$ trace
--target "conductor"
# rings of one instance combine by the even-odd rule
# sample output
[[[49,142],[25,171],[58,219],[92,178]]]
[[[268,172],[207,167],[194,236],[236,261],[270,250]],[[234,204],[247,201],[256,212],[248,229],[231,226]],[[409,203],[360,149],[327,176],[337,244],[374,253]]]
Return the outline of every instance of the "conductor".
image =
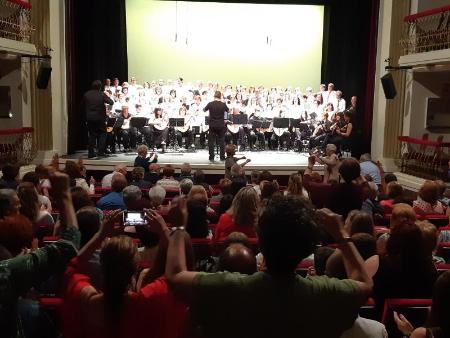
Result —
[[[208,103],[204,108],[204,112],[209,111],[209,131],[208,136],[209,158],[210,162],[214,161],[215,154],[215,150],[216,142],[219,146],[220,150],[220,160],[223,161],[225,160],[225,142],[224,138],[225,134],[225,119],[229,110],[228,106],[221,100],[222,96],[221,91],[216,91],[214,95],[214,100]]]
[[[82,104],[86,117],[88,132],[88,158],[93,158],[96,156],[94,150],[97,145],[97,156],[102,157],[106,156],[105,152],[106,144],[106,126],[105,122],[107,117],[105,104],[114,104],[114,101],[104,92],[102,92],[102,83],[98,80],[92,81],[91,89],[83,95]]]

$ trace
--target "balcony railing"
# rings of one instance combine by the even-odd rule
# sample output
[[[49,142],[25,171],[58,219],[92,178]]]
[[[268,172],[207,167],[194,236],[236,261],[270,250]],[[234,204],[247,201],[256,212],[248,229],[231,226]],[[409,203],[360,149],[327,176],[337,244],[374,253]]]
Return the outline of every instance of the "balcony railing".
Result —
[[[30,37],[33,31],[35,30],[31,23],[31,4],[26,0],[0,0],[0,38],[5,38],[25,42],[30,42]]]
[[[36,146],[33,140],[33,135],[34,129],[29,127],[22,127],[24,128],[10,129],[6,129],[0,130],[0,165],[3,165],[7,163],[21,165],[25,165],[30,164],[37,154]]]
[[[399,41],[404,49],[404,55],[433,51],[446,49],[450,48],[450,5],[433,9],[404,17],[405,27],[403,38]]]

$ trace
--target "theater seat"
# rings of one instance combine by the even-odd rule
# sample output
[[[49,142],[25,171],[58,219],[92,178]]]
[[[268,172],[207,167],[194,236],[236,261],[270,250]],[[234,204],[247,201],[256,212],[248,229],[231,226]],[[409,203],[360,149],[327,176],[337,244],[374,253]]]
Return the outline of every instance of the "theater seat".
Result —
[[[213,251],[212,242],[210,239],[204,238],[192,238],[191,241],[195,257],[195,259],[197,262],[206,258],[213,255]]]
[[[439,275],[448,270],[450,270],[450,264],[436,264],[436,268],[437,270]]]
[[[438,244],[437,253],[437,255],[445,259],[446,263],[450,261],[450,242],[442,242]]]

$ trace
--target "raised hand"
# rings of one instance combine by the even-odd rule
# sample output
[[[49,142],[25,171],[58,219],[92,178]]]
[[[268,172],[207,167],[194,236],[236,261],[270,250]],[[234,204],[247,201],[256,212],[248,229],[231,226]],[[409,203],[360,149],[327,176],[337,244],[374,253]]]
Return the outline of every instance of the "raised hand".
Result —
[[[338,242],[344,237],[349,235],[345,230],[343,221],[341,216],[337,214],[326,208],[324,208],[317,211],[323,225],[327,232]]]
[[[159,213],[154,210],[150,209],[144,209],[147,218],[149,222],[149,228],[150,230],[155,232],[160,235],[167,229],[167,225],[164,219]]]
[[[394,319],[398,329],[406,336],[410,336],[410,335],[414,329],[414,328],[410,322],[401,314],[399,314],[395,311],[394,310],[393,315]]]
[[[106,214],[103,219],[102,222],[99,232],[102,237],[108,237],[112,235],[114,230],[114,225],[118,222],[119,222],[122,217],[123,211],[121,210],[115,210],[110,213]]]
[[[70,188],[70,181],[69,176],[65,174],[57,171],[54,172],[49,174],[49,178],[51,185],[53,194],[55,195],[55,198],[65,193],[68,193]]]

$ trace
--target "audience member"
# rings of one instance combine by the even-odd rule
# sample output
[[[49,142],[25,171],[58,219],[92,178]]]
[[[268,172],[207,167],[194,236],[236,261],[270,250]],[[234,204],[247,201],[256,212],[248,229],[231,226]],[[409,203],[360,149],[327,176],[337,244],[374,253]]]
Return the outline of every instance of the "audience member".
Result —
[[[413,207],[415,212],[422,215],[431,214],[446,214],[446,208],[439,200],[439,185],[434,181],[426,180],[422,186],[419,191],[417,199],[413,203]]]
[[[7,188],[2,188],[4,189],[0,189],[0,219],[2,219],[7,216],[18,214],[19,214],[21,206],[20,200],[15,190]]]
[[[124,202],[123,195],[123,190],[127,185],[127,181],[124,175],[117,172],[112,178],[111,187],[111,192],[101,198],[97,203],[97,207],[102,210],[112,210],[119,209],[124,210],[127,208]]]
[[[50,235],[55,222],[52,216],[45,209],[41,208],[41,204],[39,202],[39,198],[35,188],[33,184],[29,182],[24,182],[19,185],[17,189],[17,193],[20,200],[21,207],[20,208],[20,213],[28,218],[37,230],[40,227],[49,229]]]
[[[193,181],[194,185],[202,185],[209,194],[212,194],[212,189],[208,183],[206,181],[206,177],[203,171],[199,169],[197,169],[194,173],[193,177]]]
[[[188,163],[183,163],[180,167],[180,175],[177,179],[180,181],[182,181],[184,179],[190,179],[192,182],[194,178],[193,178],[191,165]]]
[[[134,167],[139,167],[143,168],[145,172],[149,171],[149,165],[152,163],[156,163],[158,159],[158,155],[156,153],[152,154],[148,157],[147,158],[148,152],[148,148],[146,145],[142,144],[137,148],[137,152],[138,156],[135,159],[134,163]]]
[[[373,218],[368,214],[362,211],[356,210],[352,210],[348,215],[345,221],[345,225],[347,232],[351,235],[359,233],[366,233],[373,236],[375,234]]]
[[[189,235],[179,230],[170,235],[166,272],[169,283],[180,296],[187,300],[195,316],[196,325],[201,327],[206,336],[229,337],[237,333],[241,337],[296,337],[299,332],[306,337],[337,337],[346,329],[352,326],[360,306],[364,304],[372,288],[372,282],[365,271],[362,259],[352,243],[345,240],[347,235],[338,216],[324,210],[322,219],[342,249],[347,273],[353,280],[338,280],[325,277],[301,278],[294,273],[297,264],[312,253],[315,247],[316,227],[311,210],[298,198],[291,196],[276,196],[271,199],[259,219],[258,230],[259,243],[265,259],[267,270],[250,276],[233,273],[206,274],[187,271],[185,245]],[[228,325],[223,325],[223,320],[226,316]],[[248,306],[242,307],[243,302]]]
[[[193,186],[193,182],[191,179],[187,178],[183,178],[180,182],[180,192],[182,196],[187,196],[192,188]]]
[[[251,275],[256,272],[256,259],[254,254],[251,249],[244,245],[239,243],[235,243],[228,245],[219,257],[218,264],[218,271],[238,272],[236,273]]]
[[[166,165],[163,169],[163,178],[157,181],[156,184],[162,186],[164,189],[169,190],[175,190],[179,189],[179,181],[177,181],[174,177],[175,170],[174,170],[173,166],[169,165]]]
[[[211,201],[220,201],[224,195],[231,194],[231,190],[232,182],[230,179],[226,178],[222,178],[219,182],[219,186],[220,194],[215,195],[211,197]]]
[[[384,210],[382,206],[378,203],[377,199],[379,188],[375,183],[376,182],[368,182],[364,189],[368,190],[367,194],[367,198],[364,201],[362,205],[361,210],[373,217],[377,216],[381,218],[384,212]]]
[[[361,155],[360,160],[361,173],[363,176],[368,175],[372,178],[374,183],[380,188],[382,183],[380,169],[377,164],[373,162],[370,153],[366,153]]]
[[[161,207],[164,201],[166,195],[166,191],[162,186],[156,185],[149,190],[149,195],[151,206],[152,208],[157,209]]]
[[[106,175],[102,178],[101,184],[102,188],[111,188],[112,186],[112,179],[115,174],[119,173],[125,176],[127,175],[127,169],[126,165],[122,164],[118,164],[117,166],[116,164],[114,171]]]
[[[0,180],[0,189],[11,189],[16,190],[16,189],[18,185],[18,180],[17,180],[19,173],[19,167],[15,165],[9,164],[5,164],[2,168],[2,176]]]
[[[187,215],[186,230],[189,234],[191,238],[208,238],[213,237],[208,228],[207,209],[207,202],[203,199],[192,198],[187,200]]]
[[[18,215],[14,215],[8,216],[0,220],[0,245],[4,248],[10,253],[11,257],[15,257],[24,252],[28,252],[31,247],[32,241],[34,237],[34,232],[33,225],[28,218],[22,215]]]
[[[93,194],[95,192],[95,188],[93,182],[91,182],[88,184],[82,173],[82,169],[79,164],[74,161],[70,160],[66,160],[64,172],[69,176],[71,184],[71,187],[79,186],[80,187],[87,191],[89,194]]]
[[[386,194],[385,198],[380,201],[380,205],[384,208],[384,213],[391,213],[394,206],[394,204],[401,203],[405,203],[403,187],[396,181],[390,181],[386,186]]]
[[[95,208],[95,204],[93,201],[89,196],[89,194],[83,188],[79,187],[72,187],[71,190],[71,195],[72,201],[75,211],[75,212],[84,207],[89,206],[94,206]]]
[[[274,195],[278,195],[279,193],[279,186],[277,182],[275,181],[261,181],[261,195],[260,197],[261,201],[266,201],[273,197]]]
[[[161,178],[160,175],[160,167],[157,163],[154,163],[150,164],[148,168],[149,168],[148,172],[146,172],[144,176],[144,180],[149,182],[153,185]]]
[[[426,253],[427,255],[431,255],[435,264],[444,264],[446,263],[445,259],[436,255],[436,251],[438,242],[439,233],[435,225],[426,220],[422,221],[417,221],[416,223],[419,227],[422,232]]]
[[[144,180],[144,175],[145,173],[143,168],[141,167],[136,167],[132,169],[131,176],[132,182],[131,180],[130,185],[132,185],[136,186],[140,189],[149,189],[152,185],[152,183]]]
[[[227,194],[223,196],[220,201],[219,206],[217,213],[217,215],[219,218],[220,220],[220,216],[230,209],[234,198],[234,196],[230,194]]]
[[[39,175],[35,172],[28,172],[23,176],[22,181],[23,182],[28,182],[33,184],[38,194],[39,202],[45,209],[47,211],[51,214],[52,209],[52,205],[50,199],[46,196],[42,194],[41,193],[40,182]]]
[[[284,195],[295,195],[302,196],[306,198],[309,198],[308,192],[304,189],[302,181],[302,177],[299,174],[295,173],[290,175],[287,188],[284,192]]]
[[[243,168],[246,164],[250,162],[252,160],[246,158],[245,156],[240,157],[236,157],[234,156],[236,152],[236,146],[233,144],[230,144],[226,145],[225,150],[227,156],[225,160],[225,177],[230,179],[234,176],[233,175],[231,170],[234,165],[239,165],[240,168]],[[237,162],[242,160],[246,160],[243,163],[239,164]]]
[[[235,197],[229,210],[220,216],[220,218],[216,228],[214,236],[215,240],[222,240],[234,231],[241,232],[250,237],[256,237],[256,231],[255,227],[257,223],[259,204],[259,197],[253,187],[249,186],[250,187],[245,187],[240,190]]]
[[[123,189],[123,200],[126,206],[127,211],[128,210],[142,210],[145,208],[150,208],[151,206],[150,200],[142,198],[142,192],[139,188],[139,187],[133,185],[129,185]]]
[[[252,170],[250,177],[250,182],[253,187],[259,196],[261,195],[261,190],[259,185],[260,183],[260,172],[257,170]]]
[[[439,193],[439,197],[438,199],[442,204],[443,206],[447,208],[450,204],[450,189],[448,189],[446,183],[441,180],[437,180],[435,181],[438,186]]]

